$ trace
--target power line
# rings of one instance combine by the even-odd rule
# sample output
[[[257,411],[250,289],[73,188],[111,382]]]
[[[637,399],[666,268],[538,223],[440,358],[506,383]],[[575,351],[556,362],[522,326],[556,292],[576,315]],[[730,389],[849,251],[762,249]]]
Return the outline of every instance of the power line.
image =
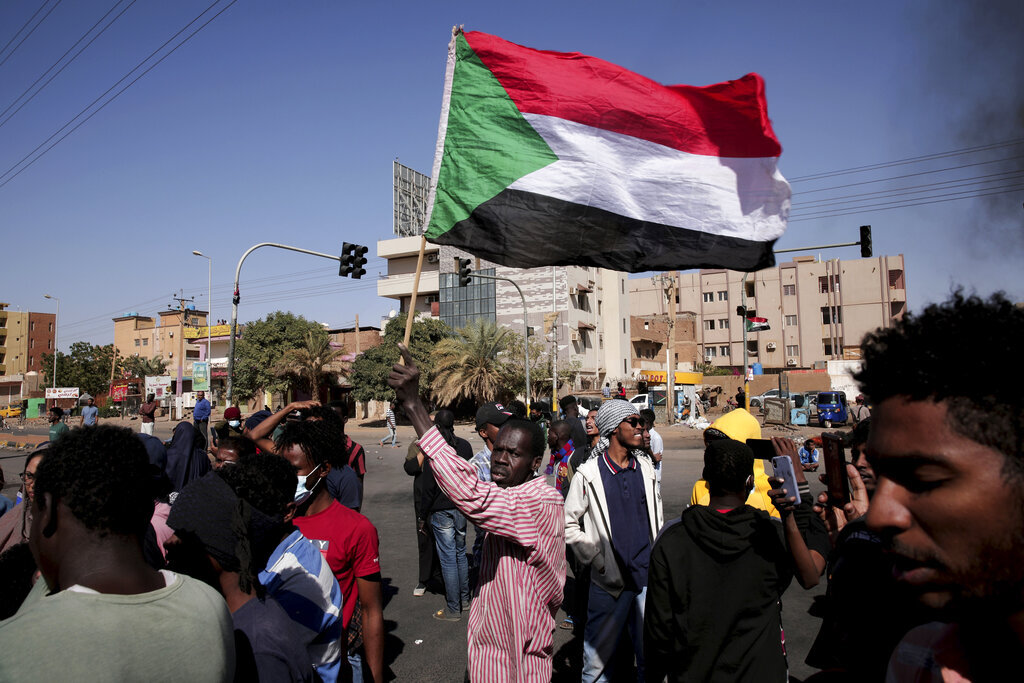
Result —
[[[1006,189],[989,192],[980,192],[962,197],[950,197],[934,199],[923,201],[910,201],[902,202],[897,205],[883,208],[862,207],[849,210],[840,210],[835,213],[827,213],[820,215],[799,216],[795,218],[790,218],[788,222],[797,222],[850,215],[878,211],[883,211],[959,200],[964,199],[986,197],[1018,191],[1024,191],[1024,184],[1016,188]]]
[[[238,0],[231,0],[228,4],[202,24],[112,96],[86,117],[7,179],[0,183],[0,189],[18,176],[95,115],[101,111],[130,87],[163,61],[234,4]],[[8,175],[15,169],[48,143],[126,79],[176,38],[221,1],[215,0],[213,3],[131,70],[46,140],[1,175],[0,179]]]
[[[56,7],[61,4],[62,0],[58,0],[46,13],[11,50],[0,62],[0,67],[5,63],[45,20]],[[0,54],[2,54],[18,36],[35,18],[39,13],[47,4],[50,0],[44,0],[43,5],[39,8],[2,49],[0,49]]]
[[[4,125],[54,80],[68,66],[113,24],[134,4],[136,0],[132,0],[125,7],[84,46],[13,112],[0,123],[0,128]],[[123,0],[116,0],[115,4],[52,65],[45,71],[0,114],[1,118],[21,99],[30,91],[52,70],[108,16],[112,13]]]
[[[966,168],[1021,159],[1024,159],[1024,154],[1004,158],[984,161],[913,173],[886,177],[878,179],[845,184],[842,185],[801,191],[800,194],[807,194],[831,190],[877,183],[886,181],[944,172]]]
[[[998,182],[1018,178],[1024,175],[1024,170],[1004,172],[918,185],[841,196],[804,202],[793,202],[792,207],[809,208],[822,208],[834,204],[848,204],[880,198],[886,195],[890,197],[918,194],[925,192]]]
[[[962,155],[979,151],[983,151],[1016,145],[1024,143],[1024,138],[994,143],[944,152],[912,157],[891,161],[807,175],[788,179],[790,183],[806,181],[855,173],[936,159]]]

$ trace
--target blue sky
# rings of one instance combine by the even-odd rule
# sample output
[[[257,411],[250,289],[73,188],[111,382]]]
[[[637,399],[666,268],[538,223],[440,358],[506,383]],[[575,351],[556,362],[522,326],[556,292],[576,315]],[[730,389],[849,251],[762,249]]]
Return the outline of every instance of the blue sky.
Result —
[[[910,308],[943,298],[957,283],[984,294],[1001,288],[1024,300],[1024,187],[1022,157],[1024,128],[1020,73],[1024,73],[1024,49],[1014,31],[1024,24],[1022,3],[620,2],[445,2],[342,3],[325,0],[237,2],[30,167],[14,166],[213,2],[139,0],[15,115],[0,114],[0,174],[0,227],[3,249],[0,298],[20,310],[52,311],[44,292],[61,297],[61,349],[76,340],[110,343],[113,317],[129,310],[154,315],[180,290],[207,306],[207,261],[190,254],[195,248],[213,257],[213,317],[228,318],[234,266],[247,246],[267,240],[335,254],[343,240],[371,245],[391,235],[392,159],[429,173],[437,129],[447,43],[453,23],[533,47],[589,53],[666,83],[711,84],[756,71],[766,79],[770,116],[784,149],[779,169],[794,182],[794,219],[778,248],[857,240],[857,225],[873,225],[875,254],[905,254]],[[335,326],[376,323],[394,304],[375,295],[375,279],[385,264],[371,257],[363,281],[340,279],[332,261],[261,249],[242,268],[241,322],[283,308]],[[0,45],[5,45],[41,6],[52,13],[19,45],[23,32],[0,55],[0,112],[11,104],[114,4],[114,0],[15,0],[0,4]],[[803,177],[988,145],[989,149],[812,180]],[[988,191],[991,196],[907,206],[911,200],[928,201]],[[886,211],[859,209],[850,200],[894,206]],[[857,249],[843,249],[822,256],[857,257]],[[901,194],[849,197],[883,190]],[[203,20],[230,2],[221,0]]]

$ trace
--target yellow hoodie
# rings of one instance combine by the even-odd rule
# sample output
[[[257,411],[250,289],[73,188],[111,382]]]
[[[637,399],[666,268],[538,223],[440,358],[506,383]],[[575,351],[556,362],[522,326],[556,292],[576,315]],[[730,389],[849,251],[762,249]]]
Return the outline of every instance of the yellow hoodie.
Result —
[[[719,417],[711,426],[725,434],[732,439],[745,443],[747,439],[761,439],[760,425],[755,417],[741,407]],[[754,508],[766,511],[773,517],[780,518],[780,514],[771,501],[768,492],[771,488],[764,467],[764,461],[759,458],[754,459],[754,489],[748,497],[746,504]],[[708,505],[710,497],[707,481],[700,479],[694,486],[691,497],[691,505]]]

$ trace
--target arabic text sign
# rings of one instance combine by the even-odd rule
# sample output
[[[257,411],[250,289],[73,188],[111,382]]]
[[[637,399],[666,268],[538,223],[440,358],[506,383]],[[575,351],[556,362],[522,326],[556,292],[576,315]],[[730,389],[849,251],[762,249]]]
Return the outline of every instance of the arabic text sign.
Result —
[[[45,388],[45,399],[77,399],[79,396],[79,387],[59,387],[57,388]]]
[[[171,376],[147,376],[145,379],[145,392],[147,396],[152,393],[158,401],[170,395],[171,380]]]

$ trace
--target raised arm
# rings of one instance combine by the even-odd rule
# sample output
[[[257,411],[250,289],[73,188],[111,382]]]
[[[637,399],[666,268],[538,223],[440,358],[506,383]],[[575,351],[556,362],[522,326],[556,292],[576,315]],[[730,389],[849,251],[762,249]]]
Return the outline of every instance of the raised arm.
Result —
[[[255,443],[261,451],[276,454],[276,448],[271,437],[275,429],[291,411],[312,408],[320,405],[319,401],[311,400],[291,403],[264,420],[254,428],[245,433],[246,437]]]

